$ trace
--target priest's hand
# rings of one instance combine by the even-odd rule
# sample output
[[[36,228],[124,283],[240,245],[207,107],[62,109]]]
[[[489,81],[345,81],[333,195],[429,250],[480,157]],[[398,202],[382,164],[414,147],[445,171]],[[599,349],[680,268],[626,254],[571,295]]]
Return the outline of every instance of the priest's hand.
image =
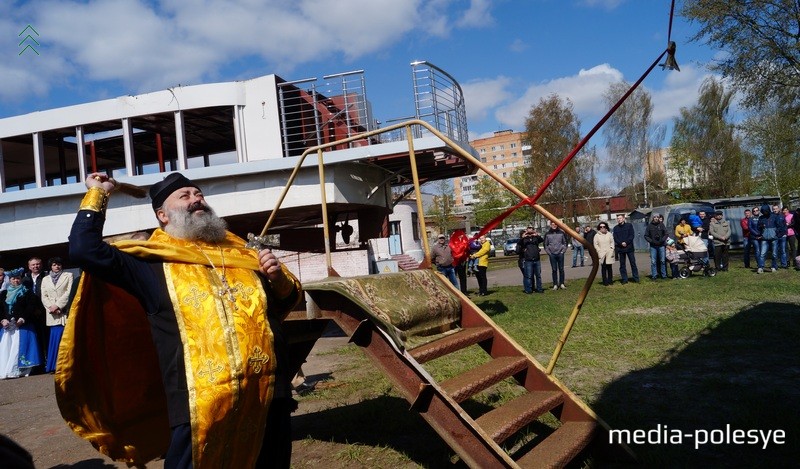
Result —
[[[259,251],[258,255],[259,257],[259,271],[272,281],[282,277],[282,271],[280,263],[274,254],[271,249],[264,249]]]
[[[112,192],[116,189],[117,181],[102,173],[93,173],[88,175],[85,184],[88,190],[94,187],[99,187],[103,189],[108,193]]]

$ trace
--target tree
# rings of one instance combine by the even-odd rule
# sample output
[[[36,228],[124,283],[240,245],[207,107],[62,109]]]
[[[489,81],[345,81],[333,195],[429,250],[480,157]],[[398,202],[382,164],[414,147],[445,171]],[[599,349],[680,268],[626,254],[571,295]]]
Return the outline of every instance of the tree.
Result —
[[[506,190],[492,178],[482,174],[478,179],[475,191],[477,201],[473,205],[474,217],[475,223],[479,226],[483,226],[504,211],[508,206],[508,201],[504,194]]]
[[[531,146],[531,163],[516,171],[525,171],[519,176],[530,196],[534,193],[534,189],[543,183],[580,140],[580,122],[574,113],[572,103],[567,99],[562,99],[555,93],[546,98],[542,98],[536,106],[532,107],[526,120],[526,140]],[[577,217],[576,200],[583,198],[585,194],[594,191],[596,181],[594,173],[593,152],[582,150],[553,182],[543,195],[540,203],[554,203],[560,205],[564,219],[570,218],[574,224]]]
[[[735,133],[736,127],[729,119],[728,113],[734,95],[733,91],[725,89],[723,83],[713,78],[705,79],[701,86],[697,104],[691,108],[682,108],[675,121],[670,150],[671,162],[684,165],[692,171],[696,191],[704,197],[722,197],[749,193],[752,167],[751,159],[742,148],[741,138]]]
[[[440,180],[432,182],[436,192],[431,203],[426,210],[426,215],[431,218],[441,233],[447,233],[458,224],[457,223],[454,211],[454,199],[452,186],[450,180]]]
[[[760,111],[752,115],[741,126],[747,137],[748,146],[756,157],[755,172],[765,192],[778,195],[785,203],[789,202],[789,195],[796,194],[800,191],[800,183],[797,176],[800,172],[800,143],[798,139],[800,132],[800,123],[795,112],[787,107],[774,102],[770,106],[766,106]]]
[[[653,107],[650,94],[638,87],[612,115],[606,123],[603,131],[609,156],[607,166],[631,198],[638,204],[642,202],[648,205],[647,189],[651,184],[645,179],[653,176],[657,172],[657,168],[650,168],[651,160],[650,155],[659,148],[664,137],[664,127],[653,127],[652,118]],[[630,88],[630,84],[623,81],[610,84],[604,95],[604,100],[609,108],[615,105]],[[642,191],[634,190],[638,186],[642,187]]]
[[[728,53],[713,64],[712,68],[732,80],[734,89],[743,92],[745,106],[755,108],[768,104],[768,99],[775,99],[782,104],[797,107],[800,95],[800,19],[800,2],[793,0],[685,0],[682,14],[691,20],[700,23],[701,29],[692,40],[703,41]]]

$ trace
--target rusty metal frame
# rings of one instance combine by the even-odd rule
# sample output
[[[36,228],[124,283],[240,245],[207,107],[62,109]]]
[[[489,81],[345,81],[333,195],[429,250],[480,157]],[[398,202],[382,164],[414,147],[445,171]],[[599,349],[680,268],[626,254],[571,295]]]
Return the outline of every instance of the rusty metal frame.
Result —
[[[289,190],[300,170],[307,156],[312,153],[316,153],[320,184],[324,239],[328,276],[338,276],[332,265],[330,242],[330,228],[327,213],[327,198],[325,188],[324,149],[404,128],[407,134],[409,156],[414,189],[416,194],[417,207],[425,257],[419,268],[430,268],[430,246],[426,234],[424,211],[422,205],[422,198],[414,148],[412,126],[422,126],[443,142],[461,158],[473,164],[521,200],[525,200],[528,196],[504,179],[498,176],[489,168],[441,132],[425,121],[415,119],[359,134],[332,142],[308,148],[300,156],[297,163],[277,201],[260,235],[266,236]],[[597,252],[584,238],[563,222],[538,204],[532,204],[533,209],[549,220],[553,222],[568,234],[582,243],[592,258],[592,268],[571,311],[567,322],[559,338],[546,370],[546,374],[551,374],[597,274],[599,268]]]

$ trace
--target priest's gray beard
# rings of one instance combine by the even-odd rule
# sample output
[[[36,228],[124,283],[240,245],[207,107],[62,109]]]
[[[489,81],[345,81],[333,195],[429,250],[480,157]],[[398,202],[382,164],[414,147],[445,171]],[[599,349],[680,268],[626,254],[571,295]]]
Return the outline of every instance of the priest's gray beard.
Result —
[[[193,241],[201,241],[213,243],[223,241],[226,236],[227,224],[224,219],[219,218],[209,206],[201,202],[197,202],[186,208],[165,209],[169,219],[169,223],[163,227],[164,231],[173,237]],[[202,208],[206,211],[199,214],[193,213]]]

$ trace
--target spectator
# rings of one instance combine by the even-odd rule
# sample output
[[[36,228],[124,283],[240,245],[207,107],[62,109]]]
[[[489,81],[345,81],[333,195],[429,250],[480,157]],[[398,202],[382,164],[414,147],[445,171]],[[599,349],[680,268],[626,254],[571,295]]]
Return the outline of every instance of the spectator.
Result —
[[[580,259],[580,266],[583,267],[584,265],[584,247],[580,240],[576,238],[572,238],[571,242],[573,250],[572,261],[572,268],[577,267],[577,260]],[[583,231],[581,226],[577,225],[574,230],[580,235],[582,235]]]
[[[449,244],[454,261],[454,266],[459,282],[460,290],[465,296],[468,292],[467,287],[467,282],[466,263],[469,256],[468,248],[469,240],[464,230],[459,229],[454,231],[449,242]]]
[[[677,248],[677,244],[672,238],[668,238],[666,245],[666,258],[669,263],[671,271],[671,279],[678,279],[679,275],[680,253]]]
[[[7,288],[9,284],[9,280],[3,268],[0,268],[0,291],[5,291]]]
[[[729,250],[731,231],[729,222],[723,218],[723,211],[716,211],[714,218],[710,223],[709,228],[709,239],[713,242],[715,249],[715,253],[714,258],[717,271],[727,271],[729,258],[728,254]]]
[[[69,302],[74,279],[72,273],[63,271],[63,260],[59,257],[54,257],[47,262],[51,269],[49,274],[41,281],[41,300],[45,310],[46,324],[49,329],[49,336],[45,373],[51,373],[55,371],[59,346],[67,317],[67,306]],[[44,341],[45,337],[40,338]]]
[[[597,231],[589,225],[588,225],[584,227],[584,237],[589,245],[593,245],[593,239],[594,237],[597,233]]]
[[[698,228],[702,228],[702,220],[697,214],[695,210],[690,210],[689,214],[687,218],[688,223],[692,229],[693,233],[698,233]]]
[[[750,209],[746,209],[744,212],[744,217],[740,220],[740,224],[742,231],[743,255],[743,262],[745,268],[750,268],[750,255],[753,245],[750,238],[749,222],[752,217],[752,213]]]
[[[626,265],[626,258],[630,262],[631,268],[631,280],[635,283],[639,283],[639,276],[638,269],[636,264],[634,248],[634,238],[635,234],[633,226],[625,221],[625,216],[620,213],[617,217],[617,225],[613,230],[613,235],[615,246],[615,250],[619,257],[620,265],[620,275],[622,284],[628,284],[628,277]]]
[[[478,283],[479,290],[478,295],[480,296],[484,296],[488,295],[487,275],[489,254],[491,248],[491,244],[488,240],[484,234],[484,236],[480,236],[478,240],[481,246],[478,251],[470,255],[470,258],[477,259],[477,264],[476,279]]]
[[[0,341],[0,379],[13,378],[29,376],[33,367],[38,366],[41,362],[34,320],[35,309],[39,306],[39,300],[29,288],[23,284],[24,267],[7,272],[10,280],[8,289],[0,293],[0,321],[3,331]]]
[[[749,220],[749,226],[748,224],[750,241],[754,248],[754,252],[757,264],[757,273],[762,273],[764,266],[763,260],[761,256],[761,249],[762,233],[760,225],[761,212],[757,206],[752,209],[752,216]]]
[[[710,243],[708,235],[711,219],[705,211],[699,211],[698,215],[701,221],[701,227],[697,228],[696,231],[706,246],[710,257],[714,257],[713,243]]]
[[[787,268],[792,263],[796,269],[795,258],[797,254],[797,240],[795,228],[795,214],[790,210],[788,206],[784,206],[782,213],[783,214],[787,230],[787,235],[788,259]]]
[[[681,218],[678,224],[675,229],[675,239],[679,245],[683,246],[685,238],[694,233],[686,218]]]
[[[598,230],[596,234],[593,238],[593,245],[598,255],[598,261],[600,265],[603,285],[607,286],[613,284],[613,265],[615,257],[614,252],[614,240],[612,235],[606,222],[600,222],[598,225]]]
[[[777,247],[777,255],[779,262],[780,268],[788,268],[787,249],[787,245],[788,231],[785,219],[785,217],[781,211],[779,205],[773,205],[772,208],[773,217],[776,217],[777,241],[776,239]]]
[[[562,289],[566,289],[564,267],[564,255],[568,245],[565,233],[558,228],[557,223],[551,220],[549,229],[544,238],[544,245],[546,253],[548,254],[552,271],[553,290]]]
[[[437,241],[431,248],[431,262],[436,266],[438,271],[444,275],[456,288],[460,288],[457,280],[454,265],[453,266],[454,260],[451,249],[444,234],[438,234]]]
[[[778,220],[778,216],[772,212],[768,204],[763,204],[761,208],[761,216],[759,217],[758,226],[761,231],[760,250],[760,260],[758,273],[763,273],[766,257],[769,249],[772,257],[771,264],[771,271],[776,272],[778,264],[778,240],[783,222],[782,216],[779,225]]]
[[[534,228],[530,226],[523,232],[517,245],[517,252],[523,260],[523,284],[524,292],[528,294],[535,292],[538,293],[543,293],[541,274],[540,251],[540,245],[544,240]]]
[[[661,220],[660,215],[656,213],[652,215],[651,221],[645,229],[644,238],[649,243],[650,249],[651,273],[650,279],[654,280],[658,279],[660,274],[660,278],[667,279],[666,269],[665,246],[667,235],[666,227]]]
[[[30,320],[35,328],[38,340],[39,351],[39,355],[44,361],[47,353],[47,344],[48,330],[46,324],[44,309],[41,303],[41,283],[46,275],[43,271],[43,263],[40,257],[33,257],[28,260],[28,272],[23,279],[23,283],[34,295],[38,303]],[[38,374],[44,372],[44,363],[42,362],[40,366],[33,370],[33,374]]]

